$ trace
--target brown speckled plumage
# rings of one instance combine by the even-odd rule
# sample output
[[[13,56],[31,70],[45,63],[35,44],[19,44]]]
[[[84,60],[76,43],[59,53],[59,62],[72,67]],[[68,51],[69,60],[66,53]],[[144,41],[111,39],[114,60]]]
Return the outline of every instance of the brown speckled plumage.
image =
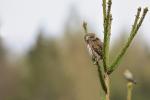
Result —
[[[93,61],[95,62],[93,63],[97,62],[102,59],[102,52],[103,44],[99,38],[97,37],[96,36],[94,33],[88,33],[86,34],[85,34],[84,38],[87,45],[87,47],[91,56]]]

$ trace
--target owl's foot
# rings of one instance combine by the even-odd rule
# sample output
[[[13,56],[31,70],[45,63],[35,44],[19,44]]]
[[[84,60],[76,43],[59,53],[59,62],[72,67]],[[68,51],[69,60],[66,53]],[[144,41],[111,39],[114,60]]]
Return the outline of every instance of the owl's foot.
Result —
[[[96,65],[97,63],[97,61],[94,61],[93,64]]]
[[[94,58],[92,58],[92,61],[94,65],[96,65],[98,61]]]

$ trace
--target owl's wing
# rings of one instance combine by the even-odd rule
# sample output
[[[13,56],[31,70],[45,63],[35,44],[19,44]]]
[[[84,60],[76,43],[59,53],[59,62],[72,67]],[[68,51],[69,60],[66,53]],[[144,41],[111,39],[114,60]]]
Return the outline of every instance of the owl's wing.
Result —
[[[91,45],[94,50],[98,55],[102,56],[102,52],[103,44],[100,40],[99,38],[96,38],[91,41]]]

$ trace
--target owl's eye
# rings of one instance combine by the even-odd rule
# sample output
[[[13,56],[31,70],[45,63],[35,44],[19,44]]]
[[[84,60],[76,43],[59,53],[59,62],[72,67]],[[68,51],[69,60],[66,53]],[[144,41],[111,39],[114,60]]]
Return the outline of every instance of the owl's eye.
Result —
[[[90,37],[88,36],[86,36],[86,40],[89,40]]]

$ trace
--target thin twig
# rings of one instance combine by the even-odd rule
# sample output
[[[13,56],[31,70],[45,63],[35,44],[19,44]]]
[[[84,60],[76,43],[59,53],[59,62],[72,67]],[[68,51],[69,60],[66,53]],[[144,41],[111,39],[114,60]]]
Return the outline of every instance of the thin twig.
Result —
[[[105,82],[107,90],[107,93],[105,95],[106,100],[110,100],[110,78],[108,74],[106,72],[105,74]]]
[[[112,1],[110,0],[108,0],[107,13],[106,10],[106,0],[104,3],[104,0],[103,1],[103,5],[105,2],[105,6],[103,6],[103,16],[105,16],[104,19],[104,40],[103,55],[103,60],[104,74],[105,78],[104,79],[107,91],[106,93],[105,91],[105,96],[106,100],[110,100],[110,90],[109,88],[110,86],[109,81],[110,83],[109,75],[107,73],[108,68],[109,64],[108,66],[109,62],[108,64],[109,60],[109,48],[110,40],[111,28],[112,20],[111,9]],[[104,11],[105,8],[105,13]]]
[[[103,4],[102,3],[103,9],[103,18],[105,24],[106,12],[106,0],[102,0]]]
[[[109,21],[109,25],[107,31],[107,37],[106,50],[106,66],[107,68],[105,72],[107,72],[109,67],[109,53],[110,41],[111,31],[112,19],[112,15],[110,13]]]
[[[83,26],[85,33],[88,33],[87,26],[87,22],[83,22]]]
[[[127,85],[127,100],[131,100],[132,98],[133,83],[132,82],[128,82]]]
[[[105,92],[106,94],[107,92],[107,90],[106,85],[104,80],[104,76],[101,69],[102,68],[99,64],[98,62],[96,63],[98,70],[99,78],[102,88]]]
[[[144,8],[142,16],[139,22],[136,27],[135,31],[132,33],[136,34],[142,24],[145,17],[148,11],[148,10],[147,6],[146,8]]]
[[[131,33],[133,33],[137,25],[141,11],[141,7],[139,7],[137,13],[134,23],[132,27]],[[131,34],[130,33],[130,35],[131,35]]]
[[[106,11],[106,0],[102,0],[103,4],[102,2],[103,10],[103,21],[104,35],[104,39],[103,52],[103,61],[104,71],[107,71],[106,64],[106,54],[105,56],[106,48],[106,43],[107,39],[106,41],[107,36],[106,31],[106,22],[107,18]]]

